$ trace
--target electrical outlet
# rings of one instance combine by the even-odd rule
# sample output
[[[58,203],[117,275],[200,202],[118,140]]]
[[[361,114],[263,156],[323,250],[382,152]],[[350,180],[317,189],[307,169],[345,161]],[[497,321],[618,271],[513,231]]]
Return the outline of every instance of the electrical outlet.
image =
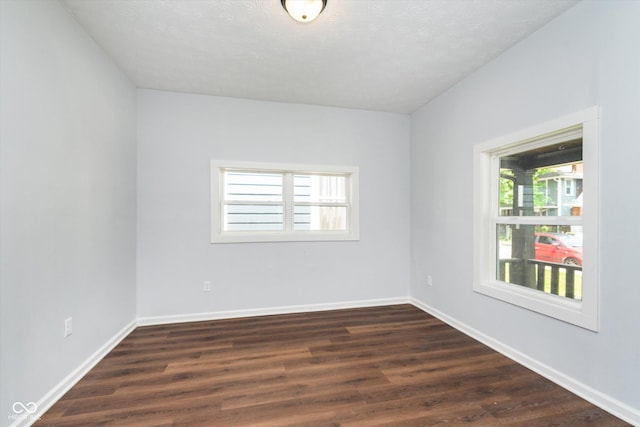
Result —
[[[72,333],[72,319],[71,317],[64,320],[64,336],[65,338],[71,335]]]
[[[428,286],[433,286],[433,280],[431,275],[427,275],[426,280],[427,287]]]
[[[211,290],[211,282],[209,281],[204,281],[203,284],[203,292],[210,292]]]

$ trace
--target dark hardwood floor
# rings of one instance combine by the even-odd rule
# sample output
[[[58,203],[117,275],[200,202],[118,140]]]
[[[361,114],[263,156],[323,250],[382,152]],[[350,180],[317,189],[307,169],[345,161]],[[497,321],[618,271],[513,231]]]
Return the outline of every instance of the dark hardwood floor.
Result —
[[[410,305],[391,306],[141,327],[137,328],[46,413],[36,426],[86,426],[103,425],[126,426],[417,426],[473,424],[487,426],[546,426],[571,425],[624,426],[624,422]]]

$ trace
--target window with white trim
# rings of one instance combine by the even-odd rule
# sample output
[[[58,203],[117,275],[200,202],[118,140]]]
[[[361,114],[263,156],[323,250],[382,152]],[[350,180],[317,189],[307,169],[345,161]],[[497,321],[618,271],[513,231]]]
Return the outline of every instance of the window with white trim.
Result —
[[[598,330],[598,205],[598,162],[598,110],[594,107],[514,134],[477,145],[474,150],[474,290],[516,305],[592,330]]]
[[[349,166],[318,166],[226,161],[211,160],[212,221],[211,226],[211,243],[284,241],[357,240],[359,236],[358,229],[358,168]]]

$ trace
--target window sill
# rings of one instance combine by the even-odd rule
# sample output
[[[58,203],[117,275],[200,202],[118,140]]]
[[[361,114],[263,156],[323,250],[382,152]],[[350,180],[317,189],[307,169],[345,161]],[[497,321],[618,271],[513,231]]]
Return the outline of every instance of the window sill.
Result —
[[[211,243],[215,244],[224,243],[253,243],[276,242],[305,242],[328,241],[359,241],[359,236],[353,233],[338,231],[302,231],[300,232],[236,232],[214,233],[211,237]]]
[[[474,291],[529,310],[593,331],[598,332],[598,326],[597,318],[589,315],[587,310],[584,309],[584,302],[568,299],[560,296],[549,294],[533,289],[498,281],[492,281],[488,283],[474,283]]]

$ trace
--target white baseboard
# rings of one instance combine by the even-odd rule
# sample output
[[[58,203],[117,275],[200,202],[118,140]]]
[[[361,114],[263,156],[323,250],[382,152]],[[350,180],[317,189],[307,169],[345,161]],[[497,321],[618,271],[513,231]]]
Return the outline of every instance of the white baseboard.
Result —
[[[31,426],[68,391],[129,334],[136,328],[137,324],[134,320],[117,333],[86,360],[59,383],[44,396],[36,402],[36,406],[37,410],[32,414],[24,413],[21,417],[17,417],[9,427],[16,427]]]
[[[555,383],[619,418],[633,425],[640,426],[640,410],[632,407],[590,387],[519,351],[453,318],[414,298],[410,298],[409,302],[418,308],[436,317],[449,325],[471,337]]]
[[[401,297],[397,298],[390,298],[331,303],[273,307],[253,309],[211,312],[177,315],[146,317],[138,318],[138,325],[143,326],[190,322],[213,320],[259,316],[308,312],[367,307],[410,303],[409,297]]]

